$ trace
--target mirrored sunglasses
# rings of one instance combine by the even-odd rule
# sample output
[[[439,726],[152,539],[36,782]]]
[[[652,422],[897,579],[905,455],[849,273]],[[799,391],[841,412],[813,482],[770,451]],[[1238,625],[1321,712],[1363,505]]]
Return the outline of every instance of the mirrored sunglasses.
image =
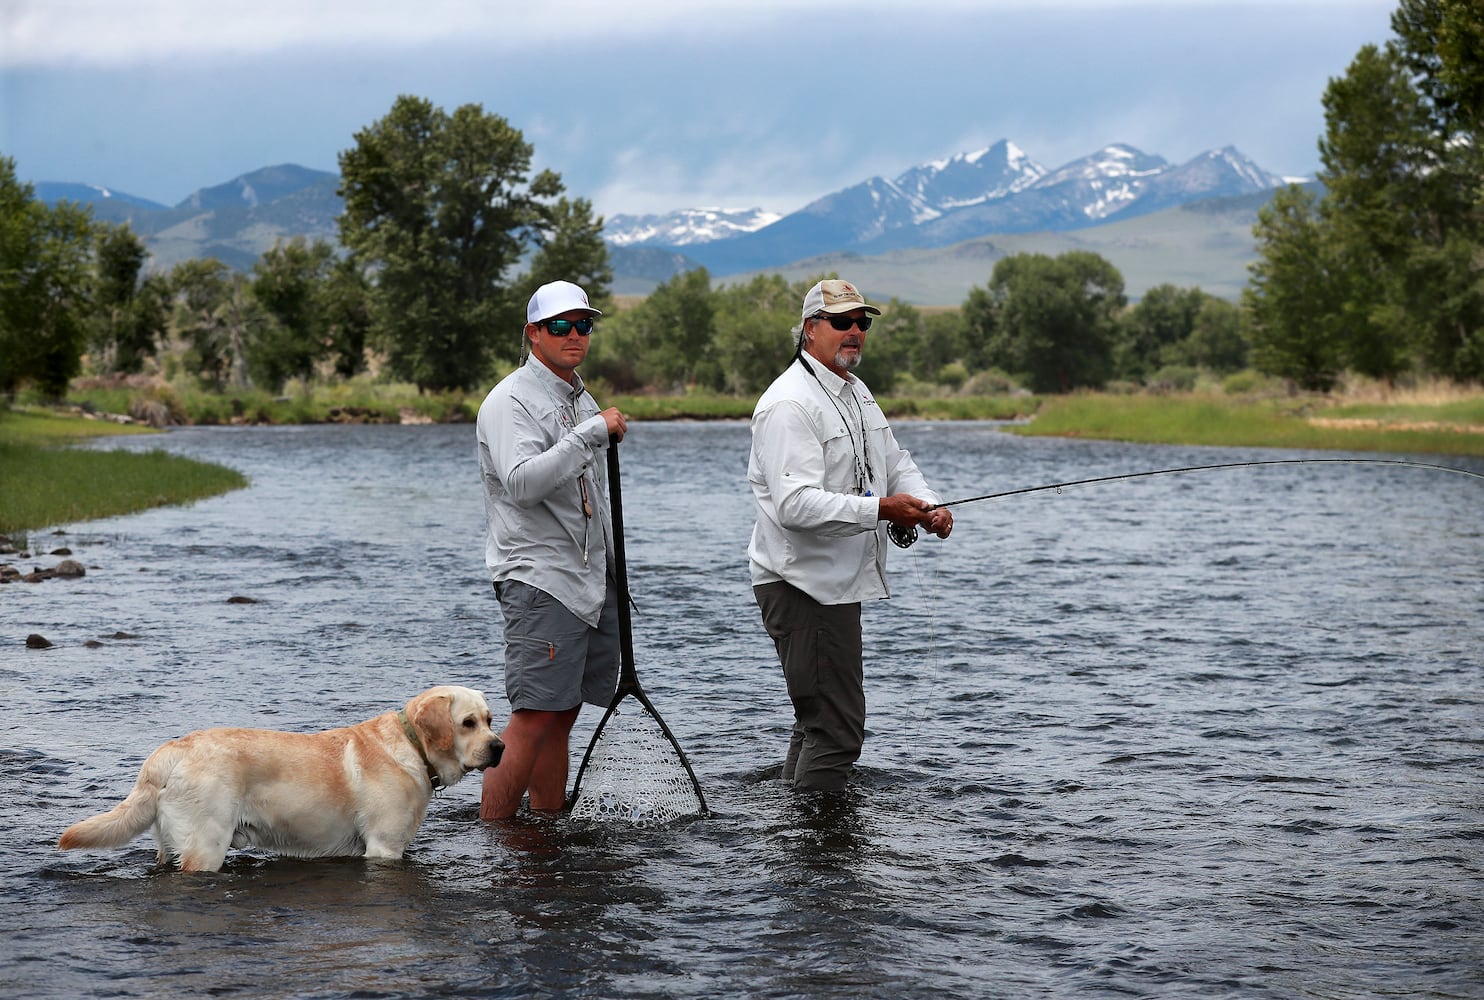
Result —
[[[836,331],[842,332],[847,331],[855,324],[863,332],[869,330],[872,324],[872,317],[864,316],[857,318],[842,316],[819,314],[813,317],[817,320],[827,320]]]
[[[568,336],[574,331],[580,335],[585,336],[590,334],[594,325],[594,321],[590,316],[576,320],[556,319],[546,321],[542,324],[553,336],[564,337]]]

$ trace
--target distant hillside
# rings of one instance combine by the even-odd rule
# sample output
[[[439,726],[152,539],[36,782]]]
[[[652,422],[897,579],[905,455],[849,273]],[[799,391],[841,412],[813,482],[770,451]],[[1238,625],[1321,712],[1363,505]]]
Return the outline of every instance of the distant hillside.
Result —
[[[51,204],[62,198],[90,205],[96,219],[116,224],[127,223],[143,238],[151,254],[150,270],[167,271],[187,259],[215,257],[237,270],[250,270],[258,258],[278,241],[300,236],[337,241],[336,219],[343,210],[343,202],[337,194],[339,175],[289,164],[259,169],[227,182],[198,190],[172,208],[94,185],[41,183],[35,185],[38,198]]]
[[[995,260],[1016,252],[1060,253],[1077,247],[1101,253],[1123,272],[1131,298],[1166,281],[1234,299],[1247,281],[1247,265],[1255,258],[1251,227],[1279,181],[1231,150],[1212,151],[1177,167],[1124,146],[1112,146],[1050,172],[1040,167],[1007,141],[986,150],[912,168],[890,182],[876,178],[820,199],[781,220],[753,212],[682,211],[654,217],[614,217],[627,223],[620,245],[609,244],[617,295],[640,295],[703,262],[717,279],[748,280],[755,273],[782,273],[794,279],[833,269],[859,282],[874,298],[896,297],[922,305],[960,304],[971,286],[986,284]],[[147,243],[153,271],[166,271],[186,259],[212,257],[245,272],[275,243],[298,236],[338,241],[336,219],[343,210],[338,174],[288,164],[266,167],[198,191],[171,208],[98,185],[37,183],[37,196],[52,204],[61,199],[89,204],[99,220],[129,223]],[[1144,214],[1145,207],[1170,204],[1175,206]]]
[[[1072,250],[1088,250],[1108,259],[1124,277],[1127,296],[1135,301],[1151,288],[1161,284],[1200,288],[1210,294],[1235,301],[1249,280],[1248,267],[1257,257],[1252,229],[1259,209],[1271,199],[1273,192],[1265,191],[1248,195],[1197,202],[1126,220],[1072,231],[1005,234],[978,238],[939,248],[894,250],[874,255],[848,253],[820,255],[761,273],[780,273],[792,281],[834,270],[859,285],[872,302],[896,298],[917,305],[961,305],[972,286],[986,286],[997,260],[1018,253],[1038,253],[1053,256]],[[720,284],[750,281],[756,272],[720,278]]]
[[[66,201],[93,206],[96,210],[98,206],[107,204],[151,211],[165,210],[166,206],[152,201],[99,185],[62,182],[44,182],[33,185],[35,198],[48,204],[55,204],[60,201]]]

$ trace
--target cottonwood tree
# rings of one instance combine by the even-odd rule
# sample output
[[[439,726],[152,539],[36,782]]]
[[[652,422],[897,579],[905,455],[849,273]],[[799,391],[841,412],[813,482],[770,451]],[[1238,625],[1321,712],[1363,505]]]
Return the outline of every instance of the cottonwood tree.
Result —
[[[1257,223],[1261,259],[1244,300],[1254,312],[1254,361],[1272,374],[1299,371],[1299,380],[1311,385],[1328,383],[1340,366],[1387,379],[1410,369],[1470,380],[1484,376],[1484,93],[1484,8],[1474,0],[1402,0],[1391,20],[1396,37],[1383,47],[1363,46],[1343,76],[1331,81],[1324,97],[1326,132],[1320,144],[1324,198],[1317,206],[1305,206],[1290,197]],[[1315,300],[1322,300],[1324,311],[1316,315]]]
[[[969,339],[977,342],[986,367],[997,367],[1017,375],[1033,393],[1058,393],[1102,386],[1111,374],[1117,316],[1126,302],[1122,275],[1101,255],[1085,251],[1070,251],[1053,258],[1042,254],[1021,254],[1003,258],[995,264],[987,290],[972,289],[963,309]]]
[[[173,269],[170,281],[174,297],[173,328],[186,345],[184,360],[190,371],[214,389],[249,385],[245,347],[272,321],[251,294],[247,277],[234,271],[215,258],[185,260]]]
[[[1166,359],[1168,363],[1189,365],[1219,374],[1228,374],[1237,372],[1247,367],[1250,345],[1244,326],[1243,314],[1237,305],[1222,298],[1206,295],[1201,303],[1188,337],[1172,349]]]
[[[1182,288],[1166,283],[1148,289],[1137,304],[1120,316],[1115,354],[1115,369],[1119,377],[1137,382],[1146,380],[1164,365],[1175,362],[1176,347],[1191,336],[1205,294],[1198,288]]]
[[[789,331],[799,322],[799,304],[812,281],[807,284],[789,282],[779,274],[754,276],[749,282],[725,286],[717,291],[714,298],[715,354],[722,376],[718,390],[742,396],[760,394],[790,362],[795,352],[794,340]]]
[[[370,284],[366,276],[350,257],[339,257],[334,262],[322,293],[328,343],[328,356],[335,374],[343,378],[351,378],[367,369],[366,352],[371,330],[370,300]]]
[[[34,198],[34,187],[17,181],[14,159],[0,156],[0,392],[11,395],[21,383],[31,383],[46,397],[59,398],[65,394],[69,380],[81,370],[81,356],[87,340],[94,285],[93,257],[95,228],[88,211],[68,202],[49,207]]]
[[[149,253],[142,239],[127,225],[99,225],[96,255],[96,281],[92,319],[92,363],[97,371],[131,374],[142,370],[147,359],[155,355],[168,330],[169,290],[167,278],[157,274],[143,274]]]
[[[600,321],[601,342],[593,344],[599,366],[615,387],[681,389],[691,386],[717,388],[723,379],[715,353],[717,300],[705,268],[679,273],[653,290],[642,302],[618,316]]]
[[[256,261],[250,286],[253,297],[271,320],[260,326],[246,348],[247,370],[255,385],[276,393],[289,378],[309,379],[331,350],[329,296],[330,281],[335,265],[335,248],[326,241],[297,237],[287,242],[279,242]]]
[[[1336,383],[1344,363],[1341,342],[1343,286],[1322,229],[1315,196],[1296,184],[1277,192],[1270,204],[1261,208],[1255,230],[1258,241],[1258,259],[1250,266],[1251,276],[1243,301],[1252,318],[1252,351],[1254,364],[1261,371],[1290,380],[1309,390],[1327,390]]]
[[[570,200],[563,197],[551,209],[548,231],[538,231],[533,236],[539,245],[531,260],[529,269],[520,282],[516,298],[522,304],[540,286],[553,280],[566,280],[578,284],[588,293],[590,305],[606,313],[612,308],[611,291],[613,273],[607,246],[602,237],[603,219],[593,215],[591,202],[585,199]],[[512,337],[499,338],[497,350],[517,341]]]
[[[559,176],[548,170],[529,178],[532,148],[506,120],[469,103],[448,114],[427,100],[406,95],[398,97],[388,115],[355,134],[355,145],[338,156],[345,210],[338,221],[341,242],[369,278],[372,339],[384,353],[389,371],[425,390],[470,389],[482,378],[498,330],[517,330],[523,321],[523,306],[511,292],[517,264],[538,233],[552,224],[550,201],[562,192]]]

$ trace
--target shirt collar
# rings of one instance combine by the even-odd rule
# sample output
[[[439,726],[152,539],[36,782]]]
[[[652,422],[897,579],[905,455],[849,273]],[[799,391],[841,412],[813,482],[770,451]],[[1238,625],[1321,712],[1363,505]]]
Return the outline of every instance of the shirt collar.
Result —
[[[799,356],[815,375],[826,390],[837,396],[843,396],[851,382],[841,377],[806,351],[801,351]]]
[[[562,392],[570,395],[572,399],[579,398],[586,388],[580,375],[574,370],[574,381],[570,384],[558,376],[546,365],[533,355],[528,355],[524,366],[532,371],[536,378],[543,380],[549,391]]]

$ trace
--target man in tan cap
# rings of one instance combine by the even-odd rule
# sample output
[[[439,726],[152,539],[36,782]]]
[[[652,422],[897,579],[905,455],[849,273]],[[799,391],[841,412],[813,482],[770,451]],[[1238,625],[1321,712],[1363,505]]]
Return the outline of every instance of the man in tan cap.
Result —
[[[881,315],[850,282],[831,278],[814,284],[804,298],[794,360],[760,398],[753,413],[749,479],[754,493],[757,518],[749,549],[751,577],[763,622],[777,650],[796,715],[782,777],[800,791],[842,789],[863,745],[865,717],[861,601],[889,597],[886,581],[887,526],[921,527],[943,539],[952,531],[951,512],[933,508],[938,500],[906,450],[901,448],[867,386],[850,372],[859,365],[873,316]]]

